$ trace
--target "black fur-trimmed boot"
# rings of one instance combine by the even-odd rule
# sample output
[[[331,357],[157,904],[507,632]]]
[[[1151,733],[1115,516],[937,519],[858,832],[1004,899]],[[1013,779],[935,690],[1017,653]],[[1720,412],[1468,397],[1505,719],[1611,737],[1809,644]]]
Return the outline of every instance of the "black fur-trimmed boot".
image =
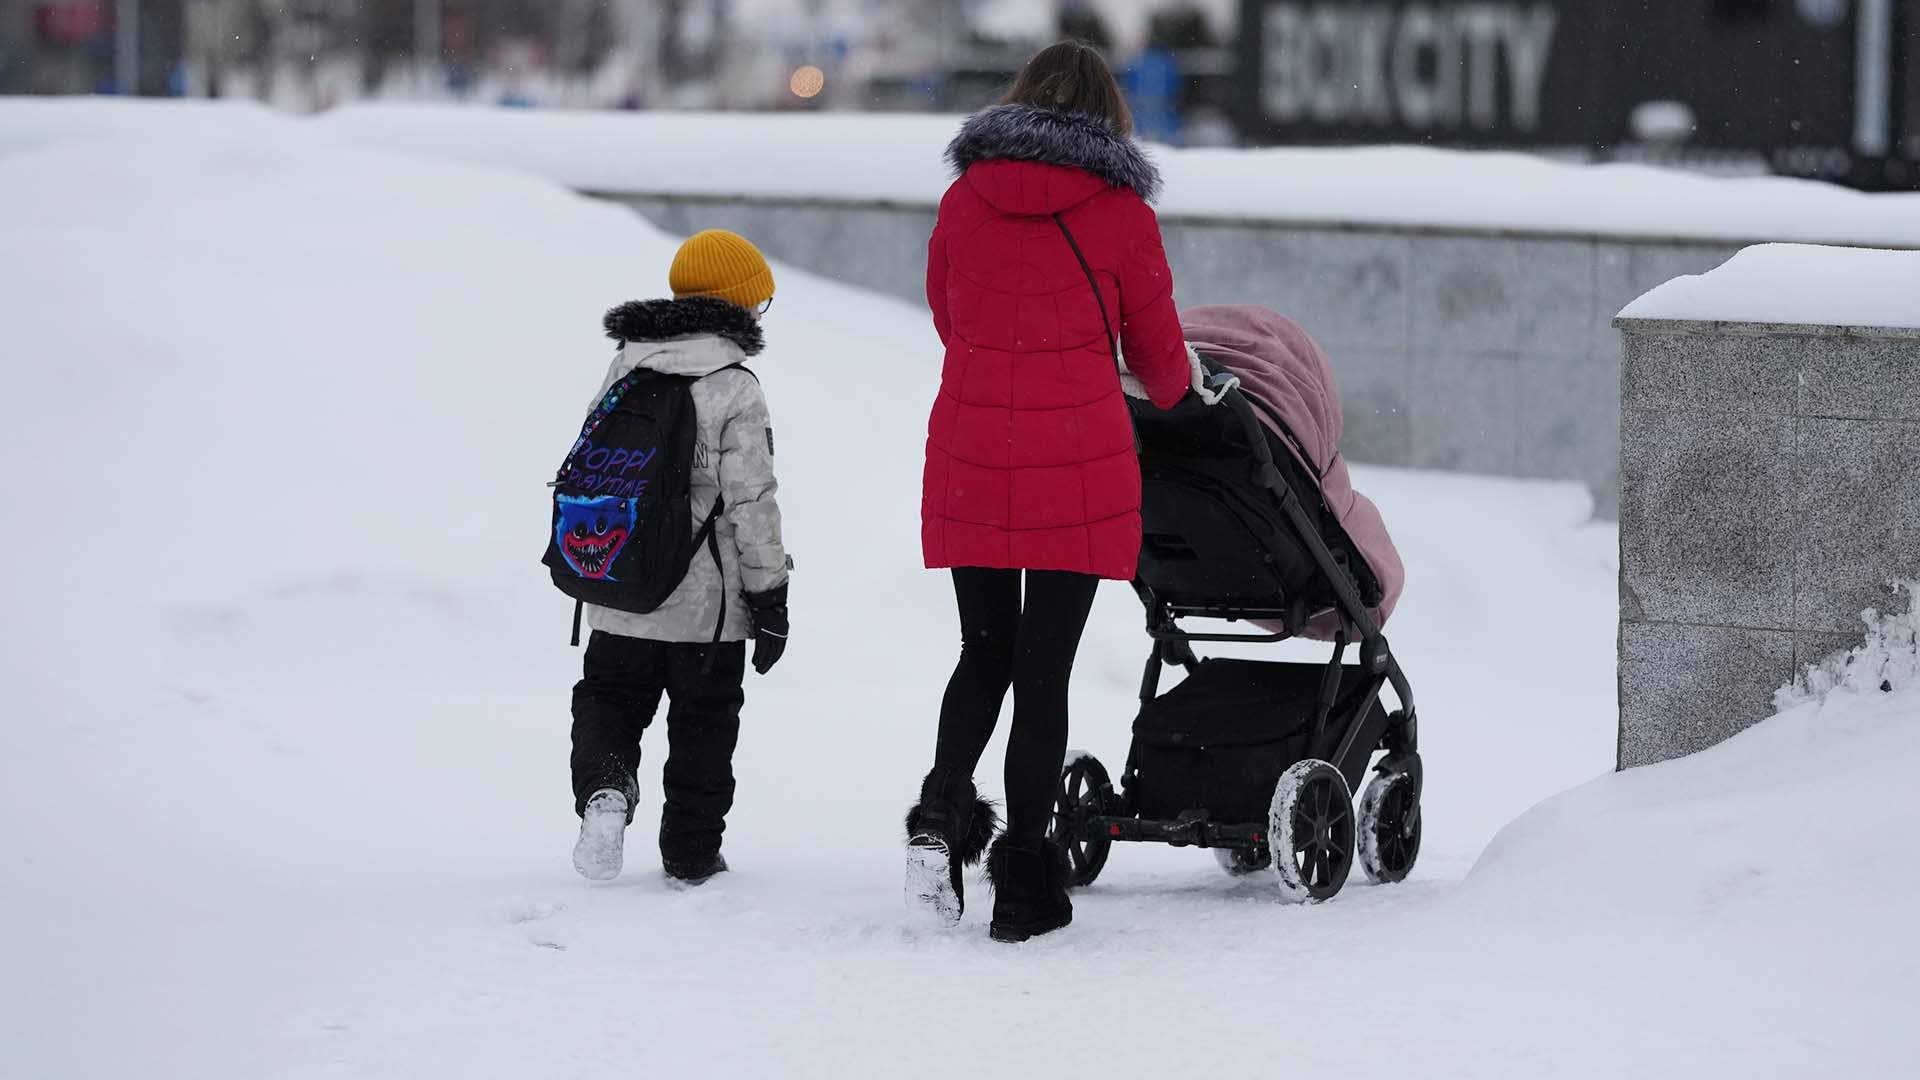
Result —
[[[1018,942],[1063,928],[1072,922],[1072,905],[1068,892],[1071,869],[1066,851],[1056,842],[1044,839],[1036,846],[1027,846],[1003,836],[993,844],[987,860],[988,877],[995,893],[990,935],[995,941]]]
[[[1000,821],[992,804],[979,798],[971,778],[944,767],[935,767],[924,780],[919,802],[907,813],[905,825],[908,838],[905,895],[909,908],[947,925],[959,923],[964,912],[963,867],[979,862]]]

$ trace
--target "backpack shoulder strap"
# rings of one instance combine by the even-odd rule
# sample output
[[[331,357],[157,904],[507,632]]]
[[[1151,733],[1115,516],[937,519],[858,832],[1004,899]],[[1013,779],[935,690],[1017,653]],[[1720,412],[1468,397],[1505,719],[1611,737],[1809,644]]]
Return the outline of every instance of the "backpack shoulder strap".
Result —
[[[694,381],[698,381],[718,375],[728,371],[739,371],[748,375],[758,382],[758,375],[743,362],[724,366],[706,374],[708,375],[689,377]]]
[[[584,421],[572,449],[557,471],[554,481],[549,482],[548,487],[556,487],[564,478],[573,457],[612,413],[636,384],[658,374],[644,368],[636,367],[609,386]]]

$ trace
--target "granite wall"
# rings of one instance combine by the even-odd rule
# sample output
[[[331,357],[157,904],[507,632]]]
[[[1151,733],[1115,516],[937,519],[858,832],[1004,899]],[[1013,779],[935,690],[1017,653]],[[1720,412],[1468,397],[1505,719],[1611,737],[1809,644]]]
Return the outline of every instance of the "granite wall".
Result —
[[[1619,765],[1623,768],[1669,759],[1708,747],[1771,715],[1773,693],[1802,666],[1860,641],[1862,610],[1889,605],[1891,579],[1920,575],[1920,330],[1619,320],[1623,336],[1620,490]]]
[[[1329,350],[1340,384],[1347,420],[1346,453],[1352,461],[1586,482],[1594,490],[1599,514],[1611,517],[1615,506],[1619,408],[1618,341],[1610,320],[1628,301],[1672,277],[1703,272],[1723,262],[1742,245],[1188,218],[1170,215],[1161,219],[1180,303],[1261,303],[1296,318]],[[672,233],[723,226],[753,237],[773,257],[840,280],[923,304],[925,242],[935,218],[932,206],[824,201],[604,194],[631,206]]]

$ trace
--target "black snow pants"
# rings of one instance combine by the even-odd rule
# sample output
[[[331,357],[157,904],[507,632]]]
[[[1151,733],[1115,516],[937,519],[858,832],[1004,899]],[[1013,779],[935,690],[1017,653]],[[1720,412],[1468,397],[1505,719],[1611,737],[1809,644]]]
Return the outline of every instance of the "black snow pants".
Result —
[[[663,693],[671,700],[667,720],[668,755],[663,772],[664,804],[658,841],[665,862],[698,863],[717,854],[735,790],[731,761],[738,737],[746,653],[744,643],[724,643],[714,646],[657,642],[594,631],[585,652],[583,677],[574,687],[571,767],[576,813],[582,813],[591,794],[606,787],[627,794],[630,818],[636,802],[641,735],[655,717]]]
[[[1014,693],[1014,708],[1004,772],[1008,837],[1027,846],[1038,845],[1050,819],[1068,739],[1068,688],[1076,653],[1099,582],[1097,577],[1071,572],[959,568],[952,570],[963,636],[961,655],[943,700],[934,763],[971,776],[992,734],[1009,687]]]

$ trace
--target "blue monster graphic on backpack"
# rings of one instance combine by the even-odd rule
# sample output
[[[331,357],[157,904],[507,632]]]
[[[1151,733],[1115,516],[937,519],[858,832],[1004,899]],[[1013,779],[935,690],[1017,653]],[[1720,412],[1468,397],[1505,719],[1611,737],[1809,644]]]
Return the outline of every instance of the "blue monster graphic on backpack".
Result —
[[[544,560],[557,587],[578,602],[640,614],[653,613],[674,594],[700,547],[707,547],[718,564],[720,557],[714,526],[723,506],[717,498],[698,531],[694,530],[691,488],[696,451],[697,417],[690,390],[694,379],[638,368],[611,386],[585,421],[553,480],[552,515]]]
[[[637,520],[637,500],[612,496],[586,497],[561,494],[555,497],[558,514],[556,541],[569,567],[581,577],[613,581],[611,570],[614,562],[632,534]]]

